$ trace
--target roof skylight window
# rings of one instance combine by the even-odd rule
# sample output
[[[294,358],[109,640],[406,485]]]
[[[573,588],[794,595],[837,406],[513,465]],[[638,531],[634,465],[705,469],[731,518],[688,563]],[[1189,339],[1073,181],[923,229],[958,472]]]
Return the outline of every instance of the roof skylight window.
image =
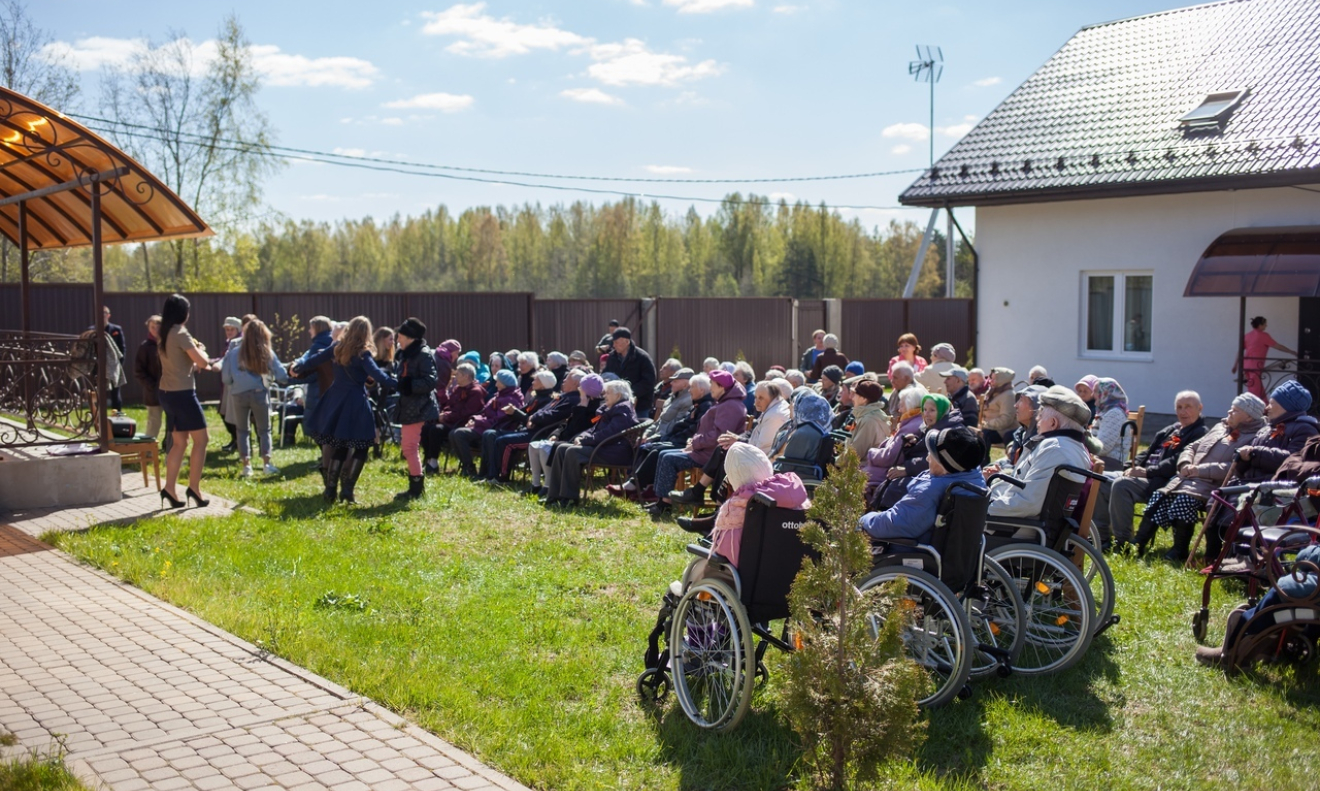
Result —
[[[1222,127],[1231,112],[1247,93],[1247,88],[1223,91],[1208,94],[1199,105],[1179,119],[1181,126],[1187,129],[1201,129]]]

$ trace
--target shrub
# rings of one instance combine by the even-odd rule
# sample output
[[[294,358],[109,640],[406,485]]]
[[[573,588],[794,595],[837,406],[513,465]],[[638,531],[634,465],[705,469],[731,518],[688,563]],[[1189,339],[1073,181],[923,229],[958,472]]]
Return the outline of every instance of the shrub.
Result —
[[[856,528],[863,511],[865,479],[854,451],[850,450],[816,491],[802,539],[817,551],[819,558],[806,560],[791,589],[790,602],[795,648],[788,661],[785,708],[791,725],[803,745],[803,759],[817,788],[842,789],[851,781],[873,778],[882,762],[909,754],[926,736],[916,703],[926,679],[921,670],[904,656],[901,635],[904,623],[901,617],[888,617],[904,587],[901,580],[891,586],[862,593],[857,586],[872,568],[869,538]],[[885,624],[877,630],[871,615],[878,615]]]

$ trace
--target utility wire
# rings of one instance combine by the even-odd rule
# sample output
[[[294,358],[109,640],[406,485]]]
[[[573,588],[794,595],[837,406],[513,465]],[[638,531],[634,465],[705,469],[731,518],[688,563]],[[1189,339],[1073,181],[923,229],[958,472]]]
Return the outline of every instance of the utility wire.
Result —
[[[537,189],[650,199],[719,204],[727,202],[727,198],[715,198],[649,193],[638,191],[536,183],[414,169],[427,166],[408,163],[404,166],[389,165],[373,161],[355,161],[362,158],[345,158],[340,155],[327,155],[322,152],[282,154],[267,147],[243,143],[228,145],[184,139],[184,144],[215,150],[249,154],[284,160],[290,159],[379,172],[387,172],[432,178]],[[104,128],[89,124],[87,128],[97,132],[165,142],[178,142],[174,138],[140,131]],[[824,202],[829,208],[859,210],[925,210],[926,207],[857,205],[835,204]],[[778,206],[776,200],[743,200],[749,205]],[[153,128],[134,125],[136,128],[159,132]]]
[[[265,145],[265,149],[296,154],[419,168],[518,177],[570,180],[643,183],[718,184],[785,183],[851,180],[910,174],[924,172],[924,168],[914,168],[864,173],[778,178],[724,179],[694,179],[552,174],[521,171],[476,168],[425,163],[273,145]],[[159,128],[70,113],[69,117],[100,124],[110,124],[115,127],[162,133]],[[171,135],[201,138],[204,143],[210,143],[210,136],[170,130]],[[253,145],[242,141],[219,139],[224,143],[243,146]]]

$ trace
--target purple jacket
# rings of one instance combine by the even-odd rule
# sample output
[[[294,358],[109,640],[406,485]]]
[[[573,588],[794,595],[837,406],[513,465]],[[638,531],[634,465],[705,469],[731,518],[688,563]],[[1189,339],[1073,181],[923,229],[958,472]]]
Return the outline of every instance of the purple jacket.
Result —
[[[1247,447],[1251,450],[1249,460],[1237,464],[1241,480],[1245,482],[1256,482],[1270,479],[1289,456],[1300,451],[1309,438],[1320,433],[1315,418],[1301,412],[1289,412],[1265,425]]]
[[[516,386],[503,388],[487,401],[482,412],[469,422],[468,427],[479,435],[488,430],[511,430],[517,427],[519,420],[517,415],[505,415],[502,410],[504,406],[508,405],[518,409],[523,405],[523,394]]]
[[[461,345],[456,341],[448,340],[441,343],[434,351],[434,356],[437,374],[437,382],[435,392],[439,406],[442,410],[447,406],[451,379],[455,362],[461,351]]]
[[[725,432],[732,432],[740,435],[745,432],[747,411],[744,401],[746,391],[740,383],[735,382],[733,386],[726,391],[721,399],[702,416],[697,429],[691,440],[691,449],[688,454],[694,461],[703,466],[709,461],[718,445],[718,437]]]
[[[622,401],[611,407],[605,407],[602,400],[602,406],[595,425],[578,435],[579,444],[584,447],[594,447],[613,436],[635,426],[638,422],[632,402]],[[626,464],[632,460],[633,448],[628,442],[615,441],[599,449],[596,456],[597,463],[614,464]]]
[[[920,412],[900,424],[895,432],[877,447],[869,450],[862,469],[868,476],[868,491],[884,482],[889,468],[901,461],[905,435],[922,435],[923,419]]]
[[[450,392],[440,414],[439,422],[451,428],[462,427],[472,418],[481,413],[485,403],[485,392],[481,385],[474,382],[466,387],[455,386]]]

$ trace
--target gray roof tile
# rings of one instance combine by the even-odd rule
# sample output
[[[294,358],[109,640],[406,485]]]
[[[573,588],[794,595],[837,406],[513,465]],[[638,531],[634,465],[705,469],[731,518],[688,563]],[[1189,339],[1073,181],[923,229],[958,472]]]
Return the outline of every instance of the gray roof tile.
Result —
[[[1084,28],[903,193],[901,202],[914,205],[968,205],[1121,194],[1165,192],[1320,181],[1320,15],[1318,0],[1229,0]],[[1250,89],[1218,131],[1185,131],[1177,120],[1210,93],[1241,87]]]

